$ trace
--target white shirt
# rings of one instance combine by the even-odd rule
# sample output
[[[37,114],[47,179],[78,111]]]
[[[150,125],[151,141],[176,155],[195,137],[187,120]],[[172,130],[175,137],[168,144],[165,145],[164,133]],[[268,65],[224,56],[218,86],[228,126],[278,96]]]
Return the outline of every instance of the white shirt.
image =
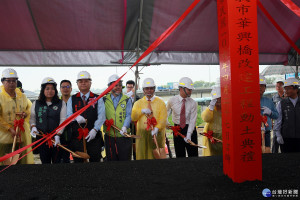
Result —
[[[30,121],[29,121],[31,126],[36,125],[36,116],[35,109],[36,101],[34,101],[32,105],[31,110]],[[66,120],[66,116],[67,110],[66,104],[63,100],[62,102],[62,107],[60,113],[60,121],[59,125],[60,124],[64,121]],[[62,134],[64,130],[64,128],[62,129],[57,133]],[[52,103],[53,102],[51,102],[46,102],[49,107]]]
[[[187,133],[192,133],[195,127],[197,118],[197,102],[192,99],[193,98],[188,97],[184,99],[186,99],[185,106],[186,124],[188,124],[189,125]],[[167,104],[168,117],[172,112],[172,121],[176,124],[180,124],[180,117],[182,102],[183,98],[179,95],[177,95],[169,99],[169,100]]]

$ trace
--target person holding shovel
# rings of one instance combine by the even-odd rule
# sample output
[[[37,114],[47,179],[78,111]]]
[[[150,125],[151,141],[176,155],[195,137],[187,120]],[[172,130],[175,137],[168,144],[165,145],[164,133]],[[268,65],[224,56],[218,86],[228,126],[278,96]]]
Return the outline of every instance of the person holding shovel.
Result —
[[[206,122],[203,132],[204,136],[202,138],[202,142],[207,148],[208,149],[203,149],[203,151],[202,155],[205,156],[222,155],[222,143],[219,142],[214,139],[215,138],[222,140],[222,125],[221,104],[221,93],[220,86],[218,85],[213,87],[211,94],[212,98],[209,106],[203,111],[201,115],[202,119]]]
[[[279,113],[279,118],[275,121],[274,130],[277,137],[277,141],[280,145],[281,152],[283,153],[300,152],[300,97],[298,96],[300,83],[298,79],[294,78],[289,78],[284,81],[284,89],[286,93],[286,99],[284,99],[277,104],[276,108]]]
[[[262,116],[266,116],[267,118],[267,122],[268,126],[265,126],[265,143],[266,144],[262,144],[262,148],[265,145],[265,148],[263,148],[263,153],[271,153],[270,142],[270,134],[272,127],[272,123],[271,119],[277,119],[279,115],[272,100],[266,97],[263,97],[263,95],[266,89],[266,80],[264,76],[260,75],[259,77],[260,91],[260,98],[261,114]]]
[[[197,114],[197,103],[190,97],[194,88],[193,82],[189,77],[184,77],[179,80],[179,94],[169,99],[167,106],[168,115],[172,115],[172,120],[175,126],[180,126],[180,133],[187,137],[184,138],[176,136],[173,137],[176,157],[186,157],[186,150],[189,157],[198,157],[198,148],[190,145],[188,142],[188,139],[198,145],[197,138],[197,134],[195,124],[196,126]]]
[[[157,138],[157,144],[159,149],[165,149],[165,137],[167,113],[166,105],[162,99],[154,95],[156,86],[152,78],[146,78],[143,82],[142,88],[145,96],[141,99],[135,102],[133,106],[131,117],[133,122],[137,121],[137,135],[142,137],[136,141],[136,160],[149,159],[154,159],[154,151],[157,147],[153,138]]]
[[[83,152],[87,153],[90,157],[89,162],[99,162],[101,158],[101,149],[103,145],[102,134],[100,130],[102,125],[105,121],[105,108],[103,98],[102,98],[87,108],[81,115],[77,116],[75,120],[71,123],[72,133],[72,138],[70,142],[70,146],[71,150]],[[91,86],[92,82],[91,75],[86,71],[80,71],[77,76],[77,85],[80,92],[71,96],[67,103],[67,117],[69,117],[74,113],[81,109],[85,106],[89,104],[89,102],[97,98],[98,96],[90,91]],[[74,156],[74,163],[86,162],[84,159],[76,158]]]
[[[120,80],[118,84],[114,86],[110,93],[107,94],[103,99],[105,103],[106,120],[109,121],[104,125],[105,139],[106,156],[108,161],[122,161],[131,160],[132,144],[132,139],[127,137],[126,137],[125,133],[129,133],[131,120],[131,116],[132,102],[130,98],[122,93],[122,80]],[[108,86],[109,86],[119,79],[119,75],[113,74],[115,75],[110,76],[108,80]],[[118,130],[113,127],[111,127],[111,123],[118,128]]]
[[[38,99],[32,104],[30,120],[31,129],[31,133],[32,137],[39,139],[41,138],[43,134],[49,134],[61,124],[66,118],[66,105],[58,96],[57,84],[54,79],[50,77],[47,77],[42,80],[40,93]],[[43,143],[39,148],[40,157],[42,164],[60,163],[64,150],[60,149],[57,145],[60,144],[60,137],[64,129],[61,129],[54,137],[55,141],[54,146],[51,141]]]
[[[3,85],[0,88],[0,157],[12,152],[12,149],[14,138],[17,134],[17,140],[16,149],[30,144],[31,142],[29,121],[30,115],[30,110],[31,104],[27,98],[17,87],[17,83],[18,77],[17,73],[14,69],[8,68],[3,70],[2,74],[1,81]],[[20,164],[34,164],[34,159],[33,154],[31,151],[27,156],[20,160]],[[23,128],[18,128],[14,127],[16,120],[22,120],[24,119],[24,123],[22,126],[24,129],[24,131],[20,130]],[[29,152],[32,148],[29,148],[23,152],[25,153]]]

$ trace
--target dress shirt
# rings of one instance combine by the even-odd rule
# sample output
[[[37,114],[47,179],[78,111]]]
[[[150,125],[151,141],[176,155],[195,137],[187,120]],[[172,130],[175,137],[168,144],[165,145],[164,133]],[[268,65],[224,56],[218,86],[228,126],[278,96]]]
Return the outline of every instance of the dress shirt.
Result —
[[[105,112],[105,107],[104,103],[103,98],[101,98],[96,102],[98,103],[97,112],[98,113],[98,117],[94,124],[94,129],[98,131],[100,130],[102,126],[106,119]],[[70,97],[67,103],[67,118],[71,116],[73,114],[72,101],[72,97]],[[87,94],[85,94],[86,98],[86,102],[87,101],[90,95],[90,90]],[[81,99],[83,95],[80,91],[80,93]]]
[[[125,119],[123,125],[123,127],[129,128],[130,127],[131,119],[132,103],[131,99],[129,99],[126,104],[126,114]],[[123,94],[121,94],[115,97],[113,94],[111,94],[111,98],[113,102],[114,106],[115,110],[116,109]]]
[[[197,104],[192,98],[188,97],[187,96],[185,104],[186,124],[188,124],[189,125],[187,133],[192,133],[195,127],[197,118]],[[168,117],[172,112],[172,121],[176,124],[180,124],[180,117],[182,102],[183,98],[179,95],[173,96],[175,97],[170,98],[167,104]]]

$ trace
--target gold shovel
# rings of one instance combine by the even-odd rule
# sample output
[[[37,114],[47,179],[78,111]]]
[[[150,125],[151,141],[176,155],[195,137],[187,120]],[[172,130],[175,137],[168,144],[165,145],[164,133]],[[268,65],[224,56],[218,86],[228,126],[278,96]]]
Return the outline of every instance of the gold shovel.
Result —
[[[208,148],[206,146],[200,145],[195,144],[195,143],[188,139],[189,140],[187,140],[190,145],[195,147],[202,148]],[[183,139],[187,137],[185,136],[179,132],[177,132],[179,136],[183,138]],[[171,126],[167,126],[168,129],[171,129]]]
[[[165,149],[163,148],[159,148],[157,141],[156,135],[153,135],[153,140],[156,146],[155,150],[154,148],[153,151],[153,155],[155,159],[166,159],[167,156],[166,155]],[[150,118],[150,116],[146,114],[145,114],[147,118]],[[151,124],[151,130],[153,130],[153,126]]]
[[[131,135],[127,133],[122,133],[126,136],[125,137],[136,139],[140,139],[141,137],[142,136],[135,135]],[[120,132],[122,130],[120,129],[116,126],[113,124],[110,126],[112,127]]]
[[[17,162],[20,156],[20,154],[17,154],[13,156],[8,159],[3,161],[3,164],[6,165],[15,165]],[[17,135],[14,136],[14,137],[12,149],[12,152],[16,151],[15,150],[16,143],[17,139]],[[18,131],[18,128],[17,129]]]
[[[68,152],[72,154],[73,158],[74,157],[85,159],[89,159],[90,157],[87,153],[81,152],[78,151],[74,152],[64,146],[60,144],[58,144],[56,145]],[[55,142],[52,138],[51,140],[54,145]],[[37,135],[42,137],[43,136],[39,134],[35,134]],[[39,130],[40,133],[43,134],[43,132]]]

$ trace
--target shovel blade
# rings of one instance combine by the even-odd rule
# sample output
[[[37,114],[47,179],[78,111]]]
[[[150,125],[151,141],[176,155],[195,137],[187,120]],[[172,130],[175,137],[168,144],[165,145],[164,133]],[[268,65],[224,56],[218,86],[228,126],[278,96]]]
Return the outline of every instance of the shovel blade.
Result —
[[[11,164],[14,165],[17,163],[20,156],[20,154],[17,154],[13,156],[12,159]]]
[[[153,149],[153,155],[155,159],[165,159],[166,157],[166,153],[164,148],[155,148],[157,149]]]
[[[76,151],[75,154],[72,155],[75,157],[86,159],[89,159],[90,157],[87,153]]]
[[[12,158],[8,158],[8,159],[3,161],[3,164],[6,165],[10,165],[12,161]]]

